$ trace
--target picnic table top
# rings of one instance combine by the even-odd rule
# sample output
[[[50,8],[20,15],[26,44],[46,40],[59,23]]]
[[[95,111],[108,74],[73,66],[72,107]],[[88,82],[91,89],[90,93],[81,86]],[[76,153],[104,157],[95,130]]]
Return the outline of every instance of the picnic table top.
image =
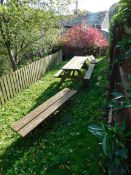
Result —
[[[88,56],[74,56],[69,62],[62,67],[62,70],[81,70],[81,69],[83,65],[86,61],[88,58]]]

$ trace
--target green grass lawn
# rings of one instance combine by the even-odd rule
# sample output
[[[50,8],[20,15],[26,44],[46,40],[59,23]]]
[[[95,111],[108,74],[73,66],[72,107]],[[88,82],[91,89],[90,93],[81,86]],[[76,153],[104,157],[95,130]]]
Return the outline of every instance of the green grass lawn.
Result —
[[[107,60],[101,58],[95,68],[88,90],[83,90],[82,85],[80,81],[74,81],[66,80],[61,87],[57,86],[60,80],[53,77],[59,68],[60,67],[55,68],[47,73],[43,78],[35,83],[28,89],[20,93],[0,109],[0,153],[1,157],[0,162],[1,174],[4,175],[103,175],[103,170],[102,166],[103,158],[102,151],[97,139],[95,136],[88,132],[88,124],[100,123],[102,119],[102,107],[106,104],[107,96],[106,90],[107,84],[106,74],[107,72]],[[26,138],[22,138],[12,130],[11,131],[10,125],[25,115],[33,109],[65,87],[73,88],[78,90],[78,93],[65,104],[58,113],[54,115],[31,133]]]

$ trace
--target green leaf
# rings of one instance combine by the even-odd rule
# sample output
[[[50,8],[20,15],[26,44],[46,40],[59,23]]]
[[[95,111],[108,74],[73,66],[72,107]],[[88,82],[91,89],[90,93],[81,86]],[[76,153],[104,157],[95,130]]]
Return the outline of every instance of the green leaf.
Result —
[[[114,99],[118,99],[123,97],[125,96],[121,93],[117,92],[112,92],[111,94],[116,98]]]
[[[94,130],[99,131],[103,131],[102,127],[98,125],[89,125],[88,128]]]
[[[107,134],[105,134],[103,140],[102,144],[103,148],[104,154],[107,154]]]
[[[128,74],[128,80],[131,81],[131,74]]]
[[[97,135],[103,137],[104,134],[103,129],[101,126],[95,125],[89,125],[88,127],[88,131],[95,135]]]
[[[119,149],[115,151],[116,155],[122,158],[123,159],[127,159],[128,156],[128,152],[127,148],[123,148]]]

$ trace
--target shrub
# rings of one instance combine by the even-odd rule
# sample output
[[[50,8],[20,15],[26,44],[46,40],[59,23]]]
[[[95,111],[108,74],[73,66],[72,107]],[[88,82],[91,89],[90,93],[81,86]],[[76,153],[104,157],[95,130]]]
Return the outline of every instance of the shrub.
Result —
[[[64,47],[69,47],[77,49],[84,49],[89,51],[93,49],[93,50],[97,48],[103,47],[107,47],[108,46],[108,42],[104,39],[102,32],[98,29],[88,25],[86,27],[85,24],[81,24],[73,27],[66,32],[60,39],[61,44],[62,43]]]

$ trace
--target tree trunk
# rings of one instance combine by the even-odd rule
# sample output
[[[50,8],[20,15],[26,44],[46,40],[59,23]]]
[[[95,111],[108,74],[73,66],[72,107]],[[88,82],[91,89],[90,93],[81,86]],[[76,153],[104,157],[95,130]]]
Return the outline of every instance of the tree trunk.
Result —
[[[17,70],[17,63],[13,56],[13,55],[10,50],[9,48],[5,48],[7,49],[9,58],[11,63],[12,69],[13,71]]]

